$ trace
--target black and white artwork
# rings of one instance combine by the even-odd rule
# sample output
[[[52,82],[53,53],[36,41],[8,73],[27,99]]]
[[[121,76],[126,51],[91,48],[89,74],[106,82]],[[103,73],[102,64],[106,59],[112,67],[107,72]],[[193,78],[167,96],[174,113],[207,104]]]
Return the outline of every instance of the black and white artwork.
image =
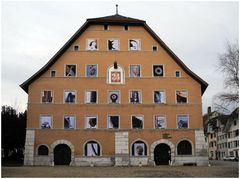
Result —
[[[97,50],[98,50],[98,43],[97,39],[87,39],[87,50],[94,50],[92,51]]]
[[[164,74],[163,65],[153,65],[153,76],[156,77],[163,77]]]
[[[50,116],[41,116],[40,119],[40,125],[42,129],[51,129],[52,127],[52,117]]]
[[[96,143],[91,142],[90,144],[90,142],[85,145],[87,145],[87,149],[86,153],[87,151],[87,156],[99,156],[100,155],[99,150],[99,145]]]
[[[42,94],[42,102],[45,103],[52,103],[53,98],[52,93],[52,91],[43,91]]]
[[[119,40],[117,39],[112,39],[108,40],[108,50],[112,51],[117,50],[119,50]]]
[[[187,103],[187,97],[188,95],[187,91],[181,90],[183,91],[176,91],[176,97],[177,103]]]
[[[86,103],[96,103],[97,101],[97,91],[87,91],[86,94]]]
[[[65,70],[65,76],[69,77],[73,77],[76,76],[76,65],[66,65]]]
[[[144,143],[134,143],[134,156],[144,156],[145,152],[145,148]]]
[[[188,128],[188,116],[186,115],[178,115],[177,118],[178,128]]]
[[[110,129],[115,128],[113,129],[118,129],[119,127],[119,116],[108,116],[108,128]]]
[[[70,116],[66,115],[68,116],[64,116],[64,128],[67,129],[74,129],[75,127],[75,116]]]
[[[97,75],[97,65],[87,65],[87,77],[96,77]]]
[[[158,129],[165,129],[166,127],[166,117],[164,116],[155,116],[155,128]]]
[[[97,128],[97,117],[95,116],[89,116],[87,117],[86,118],[86,126],[84,127],[89,128],[91,129],[92,128]]]
[[[64,93],[64,97],[65,103],[75,103],[76,93],[75,91],[65,91]]]
[[[130,39],[129,42],[129,49],[132,51],[140,50],[140,40],[138,39]]]
[[[143,127],[143,116],[132,116],[132,128],[137,128],[142,129]]]
[[[157,104],[165,103],[165,92],[163,91],[154,91],[154,103],[159,103]]]
[[[140,103],[141,95],[142,94],[138,91],[131,91],[130,94],[130,102],[133,103]]]
[[[109,103],[119,103],[120,98],[119,100],[120,97],[119,94],[119,91],[110,91],[108,94]]]
[[[140,65],[130,65],[130,77],[140,77]]]

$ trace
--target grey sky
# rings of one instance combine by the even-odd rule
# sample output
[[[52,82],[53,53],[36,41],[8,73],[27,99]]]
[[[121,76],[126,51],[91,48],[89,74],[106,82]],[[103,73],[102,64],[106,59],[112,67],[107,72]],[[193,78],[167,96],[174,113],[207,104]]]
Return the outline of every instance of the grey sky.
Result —
[[[27,108],[27,94],[18,86],[41,68],[66,42],[83,24],[87,18],[92,18],[106,16],[115,14],[115,3],[119,4],[119,14],[130,17],[144,20],[189,68],[208,83],[210,84],[203,96],[203,110],[206,111],[207,106],[212,105],[212,97],[217,93],[223,91],[223,81],[224,77],[216,68],[218,54],[225,52],[226,41],[235,42],[238,38],[239,31],[238,26],[238,2],[183,2],[133,1],[119,1],[115,2],[109,1],[83,1],[79,2],[73,1],[53,1],[35,2],[31,1],[9,2],[6,1],[2,3],[2,62],[2,105],[6,104],[16,107],[21,111]]]

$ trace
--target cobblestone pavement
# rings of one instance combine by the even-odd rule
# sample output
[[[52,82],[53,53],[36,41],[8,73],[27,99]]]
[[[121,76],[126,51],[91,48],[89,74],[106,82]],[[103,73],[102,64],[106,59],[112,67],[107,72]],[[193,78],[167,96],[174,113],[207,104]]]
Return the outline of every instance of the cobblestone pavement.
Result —
[[[211,167],[205,166],[167,166],[145,167],[70,167],[66,166],[44,167],[28,167],[24,166],[20,167],[2,167],[2,177],[123,177],[121,178],[128,177],[146,177],[144,178],[153,177],[172,177],[170,178],[179,177],[199,177],[216,178],[216,177],[220,178],[224,178],[229,177],[238,178],[239,172],[238,162],[222,162],[224,161],[219,162],[211,161]]]

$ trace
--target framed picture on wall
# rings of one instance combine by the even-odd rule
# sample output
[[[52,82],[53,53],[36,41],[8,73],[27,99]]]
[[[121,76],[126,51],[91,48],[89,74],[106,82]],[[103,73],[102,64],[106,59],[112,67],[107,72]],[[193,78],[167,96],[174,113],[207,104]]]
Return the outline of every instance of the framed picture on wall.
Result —
[[[87,39],[87,50],[93,50],[91,51],[98,50],[98,40],[96,39]]]
[[[97,65],[88,65],[86,66],[87,70],[86,68],[87,72],[87,77],[96,77],[97,75]]]
[[[41,129],[51,129],[52,127],[52,116],[41,116],[40,119],[40,125]]]

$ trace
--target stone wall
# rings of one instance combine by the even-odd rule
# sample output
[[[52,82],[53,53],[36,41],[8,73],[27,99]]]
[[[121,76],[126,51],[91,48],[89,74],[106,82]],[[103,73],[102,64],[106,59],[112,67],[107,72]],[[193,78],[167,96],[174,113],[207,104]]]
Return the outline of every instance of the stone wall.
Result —
[[[25,144],[24,165],[34,165],[34,149],[35,135],[35,131],[33,130],[26,130],[26,139]]]
[[[114,164],[114,158],[112,157],[76,157],[74,161],[74,166],[93,166],[91,167],[96,166],[113,166]]]
[[[115,135],[115,165],[118,166],[128,166],[129,164],[129,141],[128,132],[116,132]]]

